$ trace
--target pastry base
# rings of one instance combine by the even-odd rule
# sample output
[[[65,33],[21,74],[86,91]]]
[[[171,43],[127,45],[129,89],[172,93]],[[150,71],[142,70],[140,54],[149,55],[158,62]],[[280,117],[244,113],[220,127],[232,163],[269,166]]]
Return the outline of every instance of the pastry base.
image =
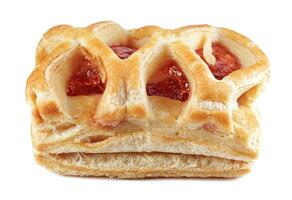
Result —
[[[193,155],[162,153],[107,153],[99,154],[77,153],[48,154],[44,155],[40,154],[35,155],[37,162],[41,165],[49,169],[64,175],[83,176],[88,176],[105,177],[131,179],[158,177],[214,177],[229,178],[242,176],[250,171],[250,163],[214,157]]]

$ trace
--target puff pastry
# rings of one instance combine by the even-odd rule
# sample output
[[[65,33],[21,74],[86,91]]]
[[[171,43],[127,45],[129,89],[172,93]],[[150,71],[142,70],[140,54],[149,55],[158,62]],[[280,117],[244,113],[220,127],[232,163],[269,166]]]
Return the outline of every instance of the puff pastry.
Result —
[[[99,22],[84,28],[76,28],[66,25],[56,26],[47,31],[39,42],[36,52],[36,66],[27,81],[26,92],[27,99],[32,109],[32,118],[31,133],[35,156],[38,163],[47,168],[62,174],[82,176],[103,176],[123,178],[166,177],[237,177],[247,173],[258,154],[260,130],[258,118],[253,103],[264,87],[269,77],[269,63],[263,52],[249,39],[231,30],[205,25],[188,26],[172,30],[165,29],[155,26],[148,26],[136,29],[126,30],[114,22]],[[166,63],[170,63],[164,72],[160,69]],[[224,68],[226,63],[230,63],[228,69]],[[161,79],[155,82],[155,77]],[[221,64],[222,69],[217,68]]]

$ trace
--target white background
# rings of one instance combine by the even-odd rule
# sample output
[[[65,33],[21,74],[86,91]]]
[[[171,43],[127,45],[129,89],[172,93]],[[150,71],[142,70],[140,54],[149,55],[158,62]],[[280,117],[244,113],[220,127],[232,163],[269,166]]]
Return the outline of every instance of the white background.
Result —
[[[196,1],[157,1],[143,0],[129,1],[123,0],[114,2],[109,0],[95,1],[51,1],[1,1],[0,6],[0,113],[0,150],[1,155],[0,164],[0,199],[73,199],[155,199],[201,199],[247,199],[252,198],[291,199],[292,157],[291,153],[292,139],[291,95],[292,89],[292,7],[288,1],[248,1],[208,1],[204,0]],[[271,79],[266,91],[261,95],[257,102],[258,107],[261,113],[262,135],[262,144],[260,156],[256,162],[251,173],[241,178],[228,180],[212,179],[167,179],[133,180],[114,180],[102,178],[82,178],[66,177],[54,174],[36,165],[32,155],[32,148],[30,140],[30,110],[25,101],[25,81],[34,66],[35,47],[44,32],[53,25],[62,24],[70,24],[76,26],[83,26],[102,20],[114,20],[126,28],[133,28],[150,24],[154,24],[169,28],[173,28],[184,25],[204,23],[231,28],[251,38],[269,57],[271,65]]]

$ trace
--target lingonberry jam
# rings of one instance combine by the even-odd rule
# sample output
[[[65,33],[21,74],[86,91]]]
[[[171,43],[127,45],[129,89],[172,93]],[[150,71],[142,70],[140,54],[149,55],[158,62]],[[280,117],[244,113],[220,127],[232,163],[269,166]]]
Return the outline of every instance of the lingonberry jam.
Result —
[[[120,59],[125,59],[129,57],[130,55],[136,51],[135,49],[125,46],[112,46],[110,47]]]
[[[75,96],[84,95],[99,94],[103,93],[103,92],[105,88],[105,83],[103,83],[100,77],[100,72],[97,68],[96,63],[92,58],[86,55],[81,57],[79,61],[77,69],[73,73],[69,79],[66,92],[68,96]]]
[[[153,77],[151,77],[146,87],[147,94],[150,96],[161,96],[170,98],[175,100],[184,101],[188,98],[190,89],[188,80],[182,70],[176,62],[172,60],[170,60],[163,65]]]
[[[220,43],[217,42],[212,44],[213,54],[216,59],[216,61],[215,65],[208,64],[205,60],[203,56],[203,49],[197,49],[196,52],[207,64],[215,78],[219,80],[223,79],[226,76],[232,72],[236,70],[240,69],[241,65],[239,59],[233,54],[225,47],[220,44]]]

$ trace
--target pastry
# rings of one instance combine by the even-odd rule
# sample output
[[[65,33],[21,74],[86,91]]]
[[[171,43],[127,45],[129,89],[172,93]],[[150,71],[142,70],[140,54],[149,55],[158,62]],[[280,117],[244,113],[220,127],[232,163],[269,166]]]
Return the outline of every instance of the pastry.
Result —
[[[172,30],[165,29],[155,26],[148,26],[136,29],[126,30],[114,22],[99,22],[84,28],[76,28],[66,25],[56,26],[47,31],[37,46],[36,55],[36,66],[27,81],[26,96],[32,110],[32,119],[31,132],[35,158],[40,165],[65,175],[88,176],[103,176],[123,178],[168,177],[237,177],[249,172],[252,162],[257,158],[260,133],[258,116],[253,104],[259,94],[263,89],[269,77],[269,63],[263,52],[249,39],[231,30],[205,25],[188,26]]]

